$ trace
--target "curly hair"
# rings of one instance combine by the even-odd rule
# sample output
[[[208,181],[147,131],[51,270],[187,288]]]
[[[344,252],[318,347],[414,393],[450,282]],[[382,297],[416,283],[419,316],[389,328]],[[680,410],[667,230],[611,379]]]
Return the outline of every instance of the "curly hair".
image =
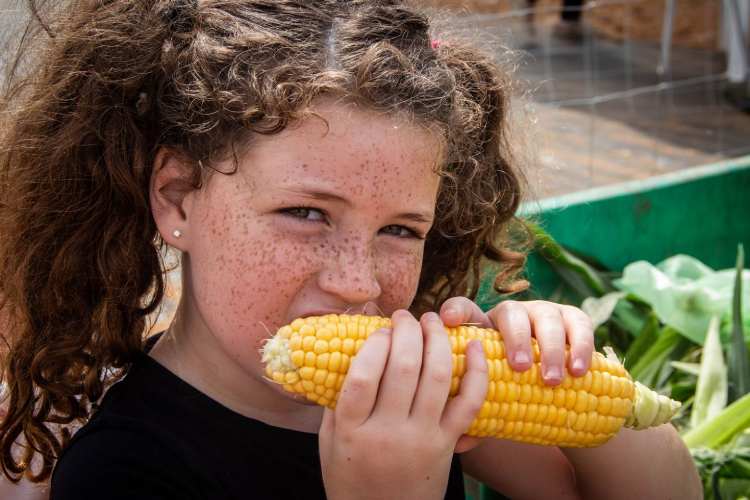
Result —
[[[12,63],[0,103],[0,314],[5,415],[0,425],[0,468],[10,480],[45,481],[69,438],[71,425],[83,423],[110,383],[122,377],[144,343],[150,314],[158,308],[164,294],[164,271],[160,253],[164,248],[150,210],[148,191],[156,149],[169,146],[192,165],[192,183],[198,190],[219,159],[232,157],[255,134],[275,134],[308,115],[316,98],[335,95],[379,112],[396,113],[439,131],[445,146],[435,224],[427,238],[422,272],[412,311],[435,309],[451,295],[476,296],[483,269],[493,263],[495,289],[503,294],[524,287],[517,277],[526,255],[515,243],[525,239],[522,221],[514,217],[522,195],[523,177],[514,160],[508,138],[508,115],[512,85],[507,72],[488,55],[458,40],[432,44],[429,19],[413,7],[396,0],[69,0],[53,11],[55,22],[46,23],[42,15],[50,6],[29,0],[33,16]],[[35,454],[43,463],[38,471],[30,467]],[[39,39],[39,50],[28,50]]]

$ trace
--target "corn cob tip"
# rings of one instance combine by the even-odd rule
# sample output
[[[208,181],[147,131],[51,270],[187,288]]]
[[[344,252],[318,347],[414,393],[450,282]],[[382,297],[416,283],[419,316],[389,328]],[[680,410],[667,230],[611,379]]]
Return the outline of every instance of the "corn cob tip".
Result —
[[[682,405],[681,403],[658,393],[637,381],[634,381],[635,389],[634,401],[631,412],[625,422],[624,426],[638,430],[661,425],[670,421]],[[603,349],[607,359],[616,363],[622,364],[613,349],[606,345]]]
[[[275,336],[267,340],[261,351],[261,360],[269,370],[283,374],[295,371],[297,368],[292,361],[290,355],[290,351],[288,341],[279,335]]]
[[[681,407],[681,403],[658,393],[637,381],[635,381],[635,398],[631,413],[624,424],[627,427],[639,430],[660,425],[669,422]]]

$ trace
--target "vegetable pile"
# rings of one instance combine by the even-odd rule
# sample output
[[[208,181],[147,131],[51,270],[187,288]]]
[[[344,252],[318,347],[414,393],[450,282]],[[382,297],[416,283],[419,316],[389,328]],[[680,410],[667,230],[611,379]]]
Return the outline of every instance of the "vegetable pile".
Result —
[[[560,277],[560,285],[548,300],[580,306],[594,320],[597,349],[612,346],[634,379],[682,403],[682,408],[673,421],[691,452],[702,477],[706,499],[718,500],[750,498],[750,358],[747,351],[750,338],[750,271],[744,271],[744,253],[742,245],[738,246],[736,268],[716,271],[690,256],[676,255],[654,265],[644,261],[633,262],[620,272],[605,269],[593,259],[564,248],[540,228],[532,225],[537,237],[537,251]]]

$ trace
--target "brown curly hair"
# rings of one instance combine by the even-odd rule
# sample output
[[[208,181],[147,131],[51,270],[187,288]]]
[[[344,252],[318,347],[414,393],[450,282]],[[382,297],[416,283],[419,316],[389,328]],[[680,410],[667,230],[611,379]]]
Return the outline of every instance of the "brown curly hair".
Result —
[[[491,57],[456,39],[432,44],[430,22],[417,9],[396,0],[70,0],[57,8],[29,0],[33,18],[23,35],[0,102],[0,324],[5,415],[0,426],[0,467],[9,479],[47,480],[57,457],[70,438],[70,426],[83,423],[110,383],[123,376],[148,331],[148,319],[162,301],[165,283],[160,253],[164,248],[150,210],[148,192],[155,152],[163,145],[179,152],[193,167],[193,183],[197,190],[218,159],[232,157],[252,134],[275,134],[306,115],[316,97],[334,95],[382,112],[401,114],[441,132],[446,147],[435,224],[427,238],[422,272],[413,312],[435,309],[450,295],[476,296],[484,263],[494,264],[495,290],[506,293],[524,286],[516,277],[524,262],[524,252],[509,249],[514,233],[525,237],[515,213],[522,194],[522,181],[508,139],[508,116],[511,80]],[[30,465],[36,453],[43,461],[37,472]],[[36,52],[28,50],[34,40],[40,41]]]

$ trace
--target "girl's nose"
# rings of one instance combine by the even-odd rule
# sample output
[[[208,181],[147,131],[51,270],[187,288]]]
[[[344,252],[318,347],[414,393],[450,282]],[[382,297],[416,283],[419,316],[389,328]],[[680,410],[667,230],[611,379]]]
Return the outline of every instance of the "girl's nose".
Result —
[[[319,286],[325,292],[335,295],[343,302],[349,304],[363,304],[369,301],[375,301],[380,295],[382,291],[377,278],[377,267],[371,249],[366,244],[353,248],[337,250],[319,275]]]

